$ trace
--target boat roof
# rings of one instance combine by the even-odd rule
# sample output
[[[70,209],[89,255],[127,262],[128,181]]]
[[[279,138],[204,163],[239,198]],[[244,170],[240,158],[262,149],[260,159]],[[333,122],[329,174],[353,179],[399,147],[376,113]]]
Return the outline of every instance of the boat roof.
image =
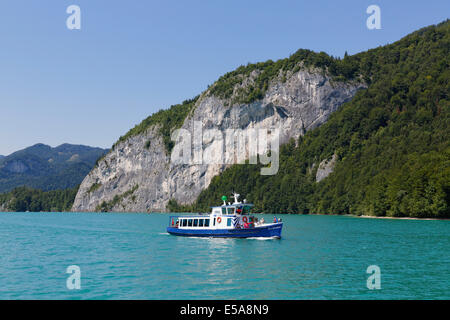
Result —
[[[237,206],[254,206],[253,204],[249,203],[238,203],[234,204],[226,205],[216,206],[212,206],[209,208],[220,208],[225,207],[223,208],[233,207],[233,208]]]

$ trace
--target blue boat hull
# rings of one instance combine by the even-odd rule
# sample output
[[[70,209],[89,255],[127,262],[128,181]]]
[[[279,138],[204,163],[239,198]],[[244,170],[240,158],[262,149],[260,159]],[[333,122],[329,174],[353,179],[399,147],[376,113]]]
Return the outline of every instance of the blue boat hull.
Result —
[[[168,227],[166,231],[170,234],[180,236],[203,237],[233,238],[265,237],[270,237],[281,238],[281,234],[283,223],[274,223],[266,226],[262,226],[253,228],[235,229],[181,229],[172,227]]]

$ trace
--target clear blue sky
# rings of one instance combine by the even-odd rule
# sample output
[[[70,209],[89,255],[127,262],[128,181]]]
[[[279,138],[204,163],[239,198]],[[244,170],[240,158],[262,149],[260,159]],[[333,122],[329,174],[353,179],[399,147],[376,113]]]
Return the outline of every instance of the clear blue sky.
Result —
[[[0,5],[0,153],[4,155],[39,142],[55,146],[65,142],[104,147],[109,147],[132,127],[154,112],[198,95],[223,74],[243,64],[287,57],[300,48],[324,51],[335,56],[343,56],[345,51],[351,54],[392,42],[419,28],[441,22],[450,16],[450,0],[411,1],[371,0],[331,1],[313,0],[307,1],[185,0],[181,1],[51,0],[28,1],[18,0],[1,0]],[[375,3],[381,7],[381,30],[368,30],[366,26],[366,7]],[[66,8],[73,3],[81,7],[81,30],[68,30],[66,26]]]

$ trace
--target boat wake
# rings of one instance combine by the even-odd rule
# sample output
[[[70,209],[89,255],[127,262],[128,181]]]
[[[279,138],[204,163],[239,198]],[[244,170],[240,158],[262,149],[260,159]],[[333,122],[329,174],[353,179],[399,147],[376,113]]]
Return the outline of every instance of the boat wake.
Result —
[[[277,240],[281,238],[277,236],[273,236],[271,237],[249,237],[245,239],[254,240]]]

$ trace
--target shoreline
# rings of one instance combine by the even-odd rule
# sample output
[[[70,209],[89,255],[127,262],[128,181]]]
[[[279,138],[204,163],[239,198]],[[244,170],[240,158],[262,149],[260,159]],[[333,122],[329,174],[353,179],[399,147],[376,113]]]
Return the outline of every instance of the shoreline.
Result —
[[[296,215],[327,216],[338,216],[359,218],[374,219],[382,219],[405,220],[443,220],[445,221],[450,220],[450,218],[432,218],[402,217],[378,216],[363,215],[343,214],[328,214],[318,213],[300,214],[278,213],[264,213],[256,212],[252,214],[258,215],[262,214],[273,215]],[[43,211],[37,212],[26,211],[28,212],[17,212],[20,213],[107,213],[114,213],[125,214],[129,213],[142,214],[151,214],[155,213],[166,214],[200,214],[197,212],[180,212],[176,213],[166,212],[124,212],[120,211],[100,212],[89,211],[79,212],[69,211],[47,212]],[[14,213],[14,211],[8,211],[0,210],[0,213]]]
[[[450,220],[450,218],[431,218],[427,217],[427,218],[407,217],[400,217],[380,216],[361,215],[345,214],[310,214],[313,215],[320,215],[339,216],[354,217],[359,218],[378,219],[384,219],[403,220]]]
[[[450,218],[426,218],[408,217],[398,217],[380,216],[375,216],[363,215],[359,216],[355,215],[347,215],[361,218],[367,218],[382,219],[386,219],[405,220],[450,220]]]
[[[300,214],[276,213],[255,213],[253,214],[258,214],[289,215],[306,215],[304,216],[310,215],[315,216],[313,215],[320,216],[335,216],[352,217],[359,218],[380,219],[384,219],[403,220],[450,220],[450,217],[446,218],[432,218],[426,217],[428,218],[407,217],[401,217],[379,216],[362,215],[346,214],[330,214],[318,213]]]

